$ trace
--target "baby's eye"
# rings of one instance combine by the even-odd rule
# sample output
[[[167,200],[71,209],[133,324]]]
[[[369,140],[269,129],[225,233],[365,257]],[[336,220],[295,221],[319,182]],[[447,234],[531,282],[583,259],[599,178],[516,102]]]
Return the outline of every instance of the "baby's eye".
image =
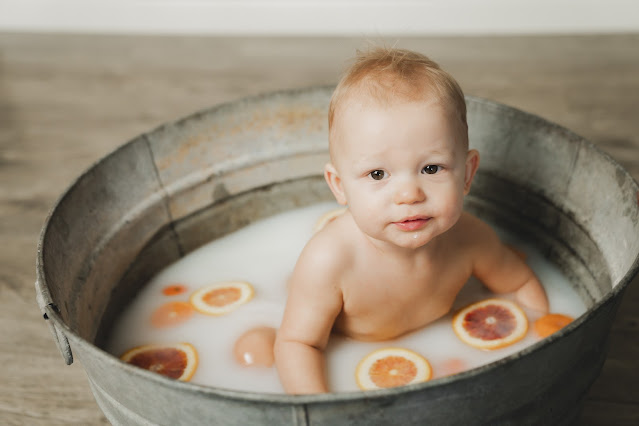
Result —
[[[369,176],[370,175],[372,179],[377,180],[381,180],[384,178],[385,174],[386,173],[382,170],[375,170],[371,172],[370,172]]]
[[[427,165],[422,169],[422,173],[429,174],[434,174],[441,170],[441,166],[435,165]]]

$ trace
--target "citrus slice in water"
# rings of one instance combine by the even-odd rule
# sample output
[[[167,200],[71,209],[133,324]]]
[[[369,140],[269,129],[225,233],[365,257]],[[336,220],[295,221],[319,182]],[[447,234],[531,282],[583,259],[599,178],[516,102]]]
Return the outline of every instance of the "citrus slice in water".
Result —
[[[453,318],[452,325],[455,333],[464,343],[480,349],[491,350],[508,346],[522,339],[526,334],[528,327],[528,321],[524,312],[516,303],[501,299],[487,299],[470,305],[459,311]]]
[[[162,375],[170,378],[182,381],[189,381],[197,369],[198,361],[197,351],[190,343],[177,343],[175,344],[152,344],[136,347],[127,351],[120,357],[123,361],[136,366]]]
[[[323,214],[316,222],[313,228],[313,232],[317,232],[324,228],[327,224],[345,212],[348,209],[345,207],[341,207],[329,211]]]
[[[544,338],[554,333],[568,324],[573,321],[573,318],[567,315],[550,313],[550,314],[545,315],[535,321],[533,327],[535,332],[540,338]]]
[[[227,282],[215,283],[203,287],[193,293],[190,298],[190,302],[196,310],[204,314],[211,315],[223,315],[235,309],[241,305],[247,302],[253,297],[254,291],[252,285],[246,282],[240,281],[229,281]]]
[[[428,361],[419,354],[410,350],[402,348],[386,348],[372,352],[361,360],[358,365],[356,371],[356,381],[361,390],[368,390],[395,387],[426,381],[430,379],[432,375],[432,370]]]
[[[181,301],[177,301],[173,302],[169,302],[162,305],[154,311],[151,317],[151,324],[157,328],[162,328],[176,326],[190,319],[194,312],[192,305],[190,303]]]
[[[166,296],[174,296],[179,295],[185,293],[188,289],[185,285],[181,284],[172,284],[167,286],[162,289],[162,293]]]

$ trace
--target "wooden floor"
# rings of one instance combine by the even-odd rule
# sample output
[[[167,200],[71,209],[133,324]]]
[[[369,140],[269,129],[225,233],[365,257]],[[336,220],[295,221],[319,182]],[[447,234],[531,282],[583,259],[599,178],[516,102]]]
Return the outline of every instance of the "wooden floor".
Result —
[[[74,35],[30,35],[0,34],[0,297],[0,417],[1,425],[93,425],[108,424],[93,399],[81,365],[65,366],[37,306],[34,292],[36,245],[44,219],[62,191],[93,162],[135,136],[166,122],[218,103],[271,90],[335,83],[346,59],[358,48],[365,47],[367,40],[354,38],[277,38],[117,37]],[[466,93],[488,98],[537,114],[565,126],[596,143],[639,179],[639,34],[603,36],[436,38],[379,38],[372,42],[393,44],[427,53],[457,77]],[[588,393],[580,425],[638,425],[639,417],[639,283],[636,279],[628,289],[611,332],[610,353],[601,375]]]

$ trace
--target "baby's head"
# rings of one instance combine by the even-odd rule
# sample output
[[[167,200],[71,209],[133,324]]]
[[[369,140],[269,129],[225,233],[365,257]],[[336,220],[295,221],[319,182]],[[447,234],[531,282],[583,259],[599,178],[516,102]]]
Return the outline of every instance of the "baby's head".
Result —
[[[351,67],[347,69],[332,95],[328,112],[329,144],[332,161],[334,153],[334,146],[338,143],[340,120],[343,110],[354,103],[387,107],[406,102],[421,102],[436,103],[445,110],[458,132],[458,141],[466,150],[468,146],[468,129],[466,115],[466,105],[462,89],[452,76],[440,68],[438,64],[419,53],[402,49],[379,47],[364,53],[360,51]]]
[[[331,162],[325,167],[325,179],[340,204],[347,204],[354,220],[364,233],[378,240],[390,241],[403,247],[419,247],[452,227],[462,214],[463,197],[468,192],[479,162],[478,152],[468,149],[468,128],[466,120],[466,106],[462,90],[453,78],[425,56],[407,50],[379,48],[359,56],[337,86],[329,106],[329,141]]]

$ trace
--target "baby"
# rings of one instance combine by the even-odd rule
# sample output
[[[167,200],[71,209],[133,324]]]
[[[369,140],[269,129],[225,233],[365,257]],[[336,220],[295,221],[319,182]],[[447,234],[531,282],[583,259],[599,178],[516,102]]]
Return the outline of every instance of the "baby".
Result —
[[[457,295],[472,274],[495,293],[515,293],[520,304],[544,313],[548,312],[548,301],[544,290],[533,272],[518,255],[502,243],[489,225],[462,210],[463,198],[469,191],[479,163],[477,150],[469,150],[465,100],[461,89],[453,78],[425,56],[407,50],[379,48],[365,54],[361,54],[339,83],[332,97],[329,109],[329,137],[330,163],[325,166],[324,176],[337,201],[348,209],[314,235],[302,251],[290,280],[290,291],[282,323],[278,332],[274,349],[279,376],[286,393],[299,394],[328,392],[323,353],[332,331],[360,340],[377,341],[392,339],[425,326],[448,313]]]

